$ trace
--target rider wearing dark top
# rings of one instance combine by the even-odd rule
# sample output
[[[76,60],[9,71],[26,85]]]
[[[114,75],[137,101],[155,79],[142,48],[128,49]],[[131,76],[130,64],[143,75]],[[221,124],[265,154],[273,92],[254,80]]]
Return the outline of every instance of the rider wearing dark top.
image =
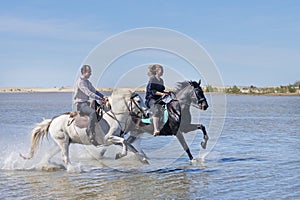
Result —
[[[145,99],[146,99],[145,103],[149,109],[150,107],[149,103],[151,99],[155,100],[156,101],[161,98],[161,95],[157,95],[156,93],[157,91],[163,93],[165,89],[164,83],[163,79],[158,80],[155,76],[151,76],[148,83],[146,90],[146,94]]]
[[[161,77],[163,74],[163,68],[161,65],[155,64],[156,65],[151,65],[147,68],[149,69],[148,74],[150,77],[149,81],[146,88],[146,94],[145,98],[146,100],[145,102],[152,112],[153,113],[152,118],[154,130],[153,135],[156,136],[160,134],[159,127],[159,121],[163,114],[163,110],[162,105],[157,102],[157,100],[166,95],[164,83],[163,79]]]

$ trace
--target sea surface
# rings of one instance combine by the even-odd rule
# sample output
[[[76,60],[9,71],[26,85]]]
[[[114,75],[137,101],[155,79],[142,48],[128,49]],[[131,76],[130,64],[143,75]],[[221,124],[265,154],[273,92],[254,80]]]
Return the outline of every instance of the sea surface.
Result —
[[[199,130],[185,135],[195,158],[197,162],[190,164],[187,156],[174,136],[166,136],[155,137],[144,134],[140,142],[140,146],[145,152],[149,158],[149,165],[144,165],[132,154],[115,161],[115,153],[121,150],[119,146],[110,146],[103,158],[98,155],[102,148],[75,144],[70,146],[70,153],[72,168],[66,168],[60,158],[60,152],[49,164],[43,159],[54,144],[51,137],[44,139],[32,160],[24,161],[18,153],[27,154],[30,146],[30,132],[38,122],[72,110],[72,93],[0,93],[0,199],[300,199],[300,97],[280,96],[259,96],[227,95],[226,113],[224,125],[221,134],[213,148],[204,160],[198,159],[202,151],[200,145],[202,134]],[[206,112],[192,109],[193,121],[199,121],[208,127],[211,119],[212,105]],[[209,95],[208,100],[212,99],[215,95]]]

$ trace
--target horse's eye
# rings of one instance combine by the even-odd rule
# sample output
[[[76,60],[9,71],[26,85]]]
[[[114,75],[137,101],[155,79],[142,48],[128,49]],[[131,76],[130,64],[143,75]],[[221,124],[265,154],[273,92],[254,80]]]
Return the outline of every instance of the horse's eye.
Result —
[[[136,102],[139,104],[142,102],[139,100]]]

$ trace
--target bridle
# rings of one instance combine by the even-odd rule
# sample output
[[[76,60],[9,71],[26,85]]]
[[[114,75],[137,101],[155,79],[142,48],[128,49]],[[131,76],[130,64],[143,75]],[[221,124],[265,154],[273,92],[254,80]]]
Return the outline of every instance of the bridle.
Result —
[[[129,115],[132,117],[135,117],[142,118],[139,114],[134,112],[134,106],[141,112],[143,116],[147,116],[146,115],[145,111],[138,105],[138,103],[133,99],[139,95],[135,92],[131,94],[129,105],[127,103],[124,97],[123,98],[125,104],[128,111],[129,111]],[[124,130],[122,129],[121,122],[117,119],[116,115],[124,114],[125,112],[116,113],[111,110],[108,111],[104,113],[106,114],[116,121],[117,121],[118,124],[121,130],[120,134],[121,136],[125,133],[127,124],[129,118],[125,121],[125,125]]]
[[[204,95],[202,96],[204,97],[200,96],[201,95],[199,94],[204,92],[200,89],[195,87],[194,83],[190,81],[189,83],[191,87],[192,85],[193,89],[193,93],[194,95],[191,96],[194,96],[195,95],[197,97],[195,98],[198,105],[202,105],[203,102],[207,100],[206,99]],[[197,106],[192,105],[195,107]]]
[[[201,97],[198,93],[200,93],[199,89],[200,90],[201,89],[196,88],[192,89],[194,90],[194,94],[196,95],[197,101],[198,104],[202,104],[203,101],[206,101],[206,98],[205,97]]]
[[[133,93],[132,94],[130,98],[130,101],[129,106],[125,103],[126,106],[129,112],[130,116],[132,116],[137,117],[138,115],[138,113],[135,113],[133,110],[133,106],[134,106],[142,113],[143,117],[146,117],[146,113],[145,112],[138,104],[134,99],[135,97],[140,96],[135,92]]]

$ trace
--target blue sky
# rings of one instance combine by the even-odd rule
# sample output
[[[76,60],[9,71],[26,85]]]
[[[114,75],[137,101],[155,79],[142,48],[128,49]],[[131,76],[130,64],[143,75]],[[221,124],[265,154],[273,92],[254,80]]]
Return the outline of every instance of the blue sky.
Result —
[[[90,0],[80,1],[48,0],[1,1],[0,14],[0,66],[2,70],[0,77],[0,87],[51,87],[72,86],[78,74],[78,69],[87,56],[97,45],[113,35],[132,29],[146,27],[158,27],[170,29],[180,32],[192,38],[205,48],[217,66],[225,85],[257,86],[282,85],[292,84],[300,79],[300,2],[296,0],[268,0],[236,1],[232,0],[194,1],[165,0],[141,1],[134,0],[122,1],[113,0],[109,1]],[[105,86],[115,85],[108,81]]]

